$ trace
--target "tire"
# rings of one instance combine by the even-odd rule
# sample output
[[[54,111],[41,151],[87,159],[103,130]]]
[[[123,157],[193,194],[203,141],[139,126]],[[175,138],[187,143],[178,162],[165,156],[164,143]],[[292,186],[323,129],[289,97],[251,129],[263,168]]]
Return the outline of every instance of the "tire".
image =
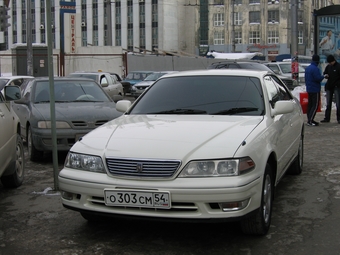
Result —
[[[33,161],[38,161],[42,159],[43,155],[43,151],[40,151],[36,149],[33,142],[32,131],[30,125],[28,128],[27,140],[28,154],[30,160]]]
[[[304,139],[303,134],[301,134],[299,143],[298,154],[294,160],[292,164],[289,168],[287,172],[287,174],[293,175],[297,175],[301,174],[301,173],[303,169],[303,163],[304,145]]]
[[[261,204],[259,209],[255,213],[245,217],[241,222],[241,227],[242,231],[246,234],[259,235],[266,235],[270,227],[271,221],[272,209],[272,205],[274,193],[274,184],[272,171],[270,165],[267,163],[263,179],[262,191]]]
[[[16,188],[22,185],[24,179],[25,163],[24,147],[23,144],[21,137],[18,133],[17,135],[16,142],[16,153],[15,164],[13,164],[14,170],[14,172],[10,175],[2,176],[1,179],[2,184],[7,188]]]

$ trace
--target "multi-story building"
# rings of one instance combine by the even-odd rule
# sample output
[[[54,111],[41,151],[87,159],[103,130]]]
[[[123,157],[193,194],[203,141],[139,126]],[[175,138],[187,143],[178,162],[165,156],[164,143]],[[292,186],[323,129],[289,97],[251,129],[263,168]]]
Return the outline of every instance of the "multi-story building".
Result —
[[[153,51],[157,50],[184,52],[204,55],[208,49],[223,52],[261,52],[270,59],[279,54],[290,53],[292,19],[291,14],[291,0],[66,0],[62,1],[54,0],[49,0],[51,5],[52,40],[55,51],[64,50],[63,46],[70,37],[65,35],[65,26],[69,26],[69,19],[65,18],[69,13],[74,13],[76,18],[73,24],[76,34],[75,47],[98,46],[119,46],[129,51]],[[10,50],[14,44],[26,44],[29,35],[32,39],[32,43],[43,44],[47,42],[46,0],[9,0],[9,12],[11,25],[4,33],[4,42],[0,43],[0,50]],[[321,8],[331,4],[339,4],[340,0],[298,0],[298,53],[302,55],[309,55],[313,47],[313,10]],[[31,29],[27,30],[27,20],[30,20]],[[31,2],[29,11],[27,1]]]

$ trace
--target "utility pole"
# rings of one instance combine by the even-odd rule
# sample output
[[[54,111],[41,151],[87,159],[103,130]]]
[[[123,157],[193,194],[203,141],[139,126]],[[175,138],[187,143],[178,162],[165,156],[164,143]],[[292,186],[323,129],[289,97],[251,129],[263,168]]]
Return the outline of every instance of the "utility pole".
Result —
[[[299,75],[298,54],[298,1],[300,0],[291,0],[291,50],[291,67],[292,79],[297,80],[299,79]]]
[[[33,55],[32,36],[32,27],[31,8],[31,0],[26,0],[26,16],[27,20],[26,24],[26,28],[27,34],[26,32],[27,42],[27,75],[32,76],[33,76]]]
[[[235,0],[232,0],[232,31],[231,35],[232,43],[232,53],[235,53],[236,50],[235,45]]]
[[[46,1],[46,24],[48,52],[48,67],[50,95],[50,108],[51,122],[52,144],[53,171],[54,173],[54,191],[59,191],[58,176],[59,171],[58,166],[58,159],[57,144],[56,123],[55,102],[54,85],[53,62],[53,48],[52,39],[51,6],[51,1]]]

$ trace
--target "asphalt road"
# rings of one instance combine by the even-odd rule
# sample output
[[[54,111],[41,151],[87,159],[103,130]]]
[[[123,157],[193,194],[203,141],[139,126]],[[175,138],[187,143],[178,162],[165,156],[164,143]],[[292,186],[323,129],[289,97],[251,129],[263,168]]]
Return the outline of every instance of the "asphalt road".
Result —
[[[304,172],[299,176],[285,176],[277,188],[271,228],[267,236],[259,237],[243,235],[239,229],[237,223],[201,224],[191,224],[167,223],[144,221],[112,220],[96,224],[90,224],[77,213],[63,208],[59,193],[53,191],[54,187],[52,156],[48,153],[40,163],[28,162],[24,184],[18,189],[9,190],[0,185],[0,255],[15,254],[35,255],[84,254],[111,254],[134,255],[144,254],[159,255],[203,254],[244,255],[287,255],[340,254],[340,164],[339,160],[340,148],[340,126],[335,120],[333,111],[331,123],[323,124],[317,127],[306,127],[305,134]],[[62,168],[65,154],[59,154],[59,168]],[[316,121],[323,119],[323,113],[317,113]]]

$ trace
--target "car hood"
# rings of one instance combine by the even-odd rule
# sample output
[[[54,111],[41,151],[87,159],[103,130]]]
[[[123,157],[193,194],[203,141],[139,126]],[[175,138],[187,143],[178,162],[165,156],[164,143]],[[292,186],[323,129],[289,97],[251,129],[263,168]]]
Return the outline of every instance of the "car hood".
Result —
[[[111,102],[98,102],[94,103],[84,102],[79,102],[75,103],[69,102],[71,103],[55,103],[55,110],[56,120],[69,120],[73,121],[78,120],[89,120],[93,119],[100,120],[111,120],[116,117],[123,115],[115,110],[115,103]],[[49,104],[34,104],[35,110],[40,114],[42,118],[46,120],[50,120],[50,109]]]
[[[152,85],[155,81],[150,81],[152,80],[148,81],[142,81],[135,84],[135,86],[148,86]]]
[[[101,155],[108,157],[141,158],[156,159],[181,159],[206,158],[209,156],[216,158],[233,156],[241,144],[257,125],[262,121],[263,117],[259,116],[217,116],[169,115],[165,116],[143,115],[124,115],[100,127],[83,137],[82,141],[77,142],[71,150],[88,154]]]

